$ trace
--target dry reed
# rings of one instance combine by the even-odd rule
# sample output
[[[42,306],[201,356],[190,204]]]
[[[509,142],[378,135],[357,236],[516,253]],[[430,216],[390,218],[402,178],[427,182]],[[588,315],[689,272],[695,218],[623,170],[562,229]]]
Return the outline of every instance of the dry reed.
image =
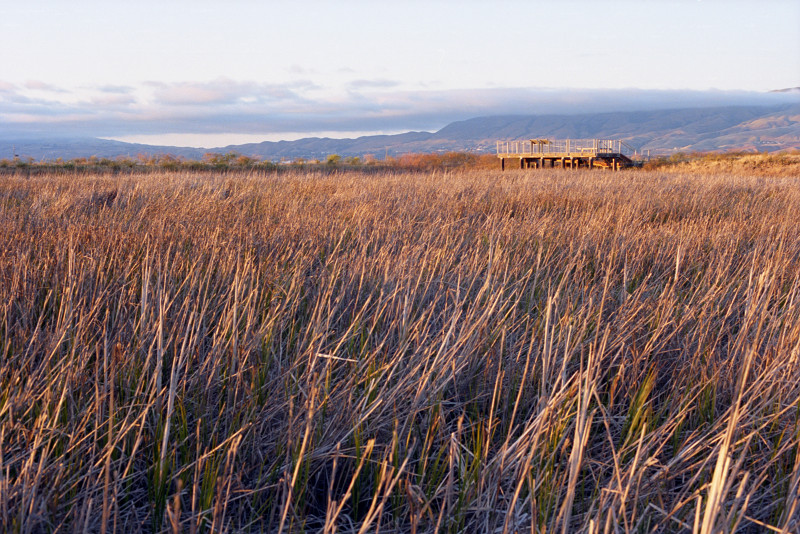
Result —
[[[800,227],[800,183],[792,177],[544,170],[533,172],[338,173],[85,175],[3,176],[0,186],[0,530],[12,532],[197,532],[222,531],[429,532],[712,532],[800,530]]]

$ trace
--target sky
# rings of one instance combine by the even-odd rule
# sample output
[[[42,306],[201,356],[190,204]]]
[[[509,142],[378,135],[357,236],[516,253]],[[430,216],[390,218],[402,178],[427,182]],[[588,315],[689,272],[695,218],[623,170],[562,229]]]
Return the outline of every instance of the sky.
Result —
[[[72,1],[0,0],[0,136],[84,135],[169,145],[213,147],[236,143],[318,136],[343,137],[414,130],[437,130],[453,120],[496,114],[569,113],[770,102],[789,97],[764,92],[800,86],[800,0],[753,0],[475,1],[471,0],[383,1],[212,1],[202,0]]]

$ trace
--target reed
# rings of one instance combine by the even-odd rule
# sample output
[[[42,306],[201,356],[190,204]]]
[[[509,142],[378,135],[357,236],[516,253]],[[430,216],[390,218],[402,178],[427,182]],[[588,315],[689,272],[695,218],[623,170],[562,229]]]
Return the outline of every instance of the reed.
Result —
[[[0,531],[213,532],[225,531],[426,532],[672,532],[797,531],[800,527],[800,225],[800,184],[796,178],[729,174],[573,171],[499,172],[482,170],[357,172],[303,169],[289,172],[4,175],[0,190]]]

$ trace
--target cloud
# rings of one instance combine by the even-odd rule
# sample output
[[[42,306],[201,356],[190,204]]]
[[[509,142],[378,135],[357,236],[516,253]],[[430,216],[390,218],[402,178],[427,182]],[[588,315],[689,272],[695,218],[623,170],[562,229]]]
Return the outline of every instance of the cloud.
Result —
[[[270,134],[329,131],[342,132],[436,130],[451,122],[479,116],[499,115],[569,114],[736,105],[753,105],[800,101],[798,94],[704,91],[590,90],[512,88],[407,91],[398,89],[398,82],[383,79],[353,80],[335,92],[327,91],[308,80],[295,80],[285,83],[266,83],[219,78],[211,81],[174,83],[148,82],[135,87],[106,85],[63,91],[55,90],[42,93],[40,89],[0,82],[0,121],[10,131],[105,137],[175,133],[209,133]]]
[[[92,97],[89,101],[92,106],[107,107],[127,106],[135,104],[137,101],[133,95],[124,93],[115,93],[106,93]]]
[[[290,102],[304,100],[299,93],[318,88],[311,81],[301,80],[283,84],[267,84],[251,82],[240,82],[224,78],[220,78],[209,82],[187,82],[168,84],[151,82],[150,86],[154,88],[154,103],[167,106],[228,106],[244,103],[248,104],[270,102]]]
[[[110,85],[105,85],[95,88],[99,91],[104,93],[119,94],[128,94],[134,91],[134,88],[130,86]]]
[[[12,83],[1,80],[0,81],[0,93],[8,93],[15,92],[17,89],[16,85],[12,84]]]
[[[190,84],[181,84],[163,88],[154,93],[158,103],[169,105],[215,104],[229,103],[230,99],[226,93],[217,89]]]
[[[385,88],[391,88],[401,86],[400,82],[394,80],[380,79],[369,80],[365,79],[357,79],[349,83],[347,87],[354,89],[362,89]]]
[[[66,92],[66,90],[55,86],[51,84],[38,80],[29,80],[23,85],[28,89],[38,91],[44,91],[48,92],[61,93]]]
[[[305,76],[309,75],[318,74],[318,71],[315,69],[310,69],[306,67],[297,64],[293,64],[285,70],[293,75],[300,75]]]

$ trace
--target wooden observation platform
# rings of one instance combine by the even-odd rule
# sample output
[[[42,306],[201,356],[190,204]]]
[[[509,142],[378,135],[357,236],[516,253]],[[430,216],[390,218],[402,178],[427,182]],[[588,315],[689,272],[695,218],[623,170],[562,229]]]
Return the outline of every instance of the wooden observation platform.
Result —
[[[563,168],[605,168],[615,170],[636,165],[632,157],[634,149],[621,140],[579,139],[554,140],[549,139],[531,139],[512,141],[497,141],[497,156],[501,161],[501,168],[505,170],[507,160],[518,160],[520,169],[531,168],[539,168],[559,166]]]

